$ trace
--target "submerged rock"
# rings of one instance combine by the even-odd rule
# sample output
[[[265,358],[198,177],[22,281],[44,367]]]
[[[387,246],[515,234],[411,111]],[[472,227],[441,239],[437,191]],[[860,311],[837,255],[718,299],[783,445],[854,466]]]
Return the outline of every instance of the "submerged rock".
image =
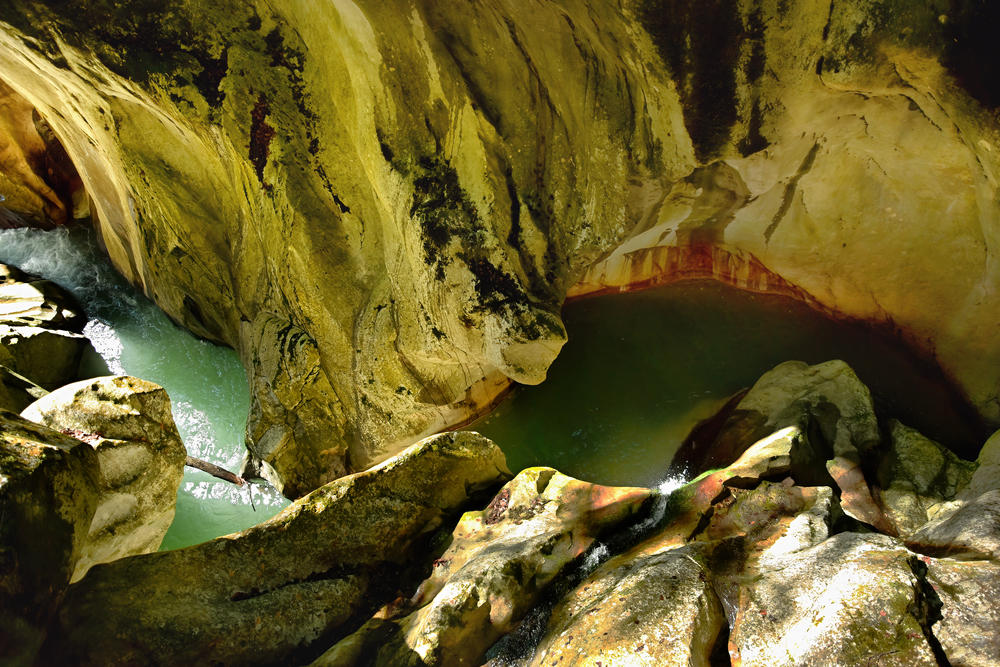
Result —
[[[186,450],[175,425],[166,391],[153,383],[127,376],[92,378],[65,386],[32,403],[21,416],[84,441],[96,450],[100,473],[100,502],[93,519],[86,543],[73,575],[73,581],[79,580],[96,563],[109,562],[125,556],[156,551],[172,521],[186,456]]]
[[[475,433],[461,432],[430,437],[368,471],[334,481],[304,497],[267,522],[243,532],[184,549],[129,557],[92,569],[84,579],[71,586],[45,650],[48,659],[86,665],[223,663],[228,664],[289,663],[315,656],[360,613],[371,610],[392,598],[405,579],[400,574],[421,550],[424,540],[476,493],[502,482],[508,475],[502,452],[491,442]]]
[[[93,517],[100,500],[97,456],[91,447],[76,439],[4,411],[0,411],[0,564],[0,663],[16,665],[31,665],[49,620],[59,604],[77,563],[84,554]]]
[[[545,587],[576,558],[586,551],[601,533],[624,522],[641,508],[653,492],[649,489],[605,487],[572,479],[550,468],[528,468],[502,488],[485,510],[465,513],[453,533],[451,546],[434,562],[433,572],[420,586],[412,600],[393,610],[398,619],[375,618],[324,654],[313,665],[477,665],[488,647],[515,626],[537,601]],[[417,610],[402,616],[410,607]]]

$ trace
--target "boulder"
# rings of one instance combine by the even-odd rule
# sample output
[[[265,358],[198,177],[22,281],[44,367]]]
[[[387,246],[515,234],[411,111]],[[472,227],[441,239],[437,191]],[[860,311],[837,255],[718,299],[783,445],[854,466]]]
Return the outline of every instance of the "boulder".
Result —
[[[34,401],[46,395],[47,391],[30,380],[6,367],[0,364],[0,410],[6,410],[11,412],[18,413]]]
[[[88,665],[224,663],[228,664],[305,662],[327,648],[348,622],[390,600],[406,582],[401,573],[426,547],[426,539],[478,492],[494,487],[509,476],[501,450],[476,433],[459,432],[430,437],[370,470],[333,481],[299,500],[275,517],[249,530],[184,549],[134,556],[93,568],[84,579],[71,586],[59,613],[57,630],[50,635],[45,654],[51,662]]]
[[[150,382],[127,376],[115,376],[90,379],[67,385],[34,402],[22,412],[21,416],[87,442],[96,450],[100,472],[100,502],[93,519],[86,543],[73,575],[73,581],[79,580],[96,563],[109,562],[127,555],[156,551],[172,521],[186,457],[186,451],[172,417],[169,397],[164,389]]]
[[[554,610],[546,632],[529,663],[533,666],[595,664],[598,659],[606,665],[648,665],[652,667],[708,667],[720,633],[726,624],[723,609],[697,552],[687,546],[636,559],[625,556],[611,561],[565,597]]]
[[[734,663],[744,665],[855,664],[915,665],[938,666],[930,627],[939,617],[925,581],[925,566],[896,540],[882,535],[840,533],[810,548],[791,554],[772,566],[753,569],[738,579],[738,603],[731,614],[730,651]]]
[[[906,538],[929,521],[946,502],[954,499],[960,489],[967,487],[977,466],[972,462],[962,460],[945,447],[895,420],[890,420],[889,425],[890,444],[880,462],[877,475],[878,503],[896,535]]]
[[[992,665],[1000,654],[1000,610],[996,602],[1000,597],[1000,563],[975,560],[965,561],[922,557],[927,569],[927,578],[941,602],[940,620],[933,628],[933,632],[952,665]]]
[[[372,465],[425,435],[481,415],[512,382],[539,383],[567,337],[558,314],[566,296],[629,289],[700,276],[801,299],[831,314],[881,325],[935,356],[987,417],[1000,420],[1000,348],[995,344],[1000,292],[983,287],[998,283],[1000,156],[991,52],[994,4],[962,0],[946,7],[893,0],[857,3],[701,3],[690,0],[637,0],[625,9],[608,2],[448,5],[432,0],[374,0],[314,4],[168,0],[153,6],[9,0],[0,38],[0,68],[9,87],[29,98],[80,164],[102,239],[115,266],[180,324],[240,351],[257,398],[250,450],[294,496],[340,474]],[[329,432],[317,427],[312,416],[333,418]],[[308,411],[298,419],[298,395]]]
[[[798,470],[798,478],[805,483],[807,475],[823,477],[818,463],[829,458],[842,457],[857,461],[860,454],[878,445],[881,438],[870,391],[844,361],[835,360],[811,366],[801,361],[791,361],[780,364],[760,377],[752,387],[739,401],[717,430],[704,440],[689,440],[676,455],[674,465],[698,471],[725,466],[737,458],[747,446],[782,428],[794,426],[809,434],[811,444],[819,449],[813,454],[803,454],[803,459],[814,467],[813,471]]]
[[[24,326],[8,326],[0,323],[0,364],[49,390],[53,389],[78,378],[78,369],[83,352],[90,344],[88,339],[81,334],[65,330]]]
[[[44,635],[44,629],[59,603],[77,563],[86,549],[89,529],[100,500],[97,456],[91,447],[76,439],[4,411],[0,411],[0,518],[0,618],[0,663],[16,665],[31,665]]]
[[[313,665],[440,665],[479,664],[486,649],[505,633],[509,632],[538,601],[546,586],[594,543],[595,538],[636,514],[653,492],[648,489],[600,486],[572,479],[550,468],[528,468],[503,487],[484,510],[465,513],[453,533],[450,547],[435,561],[432,575],[423,581],[412,599],[392,612],[401,617],[386,621],[384,613],[322,655]]]
[[[985,444],[976,462],[974,471],[964,484],[960,484],[954,499],[936,506],[930,520],[908,536],[908,544],[913,548],[933,555],[1000,560],[1000,478],[997,473],[1000,456],[1000,434],[994,434]]]
[[[13,326],[23,326],[62,329],[79,333],[86,322],[86,318],[81,307],[70,293],[50,281],[29,275],[12,266],[0,264],[0,322]]]

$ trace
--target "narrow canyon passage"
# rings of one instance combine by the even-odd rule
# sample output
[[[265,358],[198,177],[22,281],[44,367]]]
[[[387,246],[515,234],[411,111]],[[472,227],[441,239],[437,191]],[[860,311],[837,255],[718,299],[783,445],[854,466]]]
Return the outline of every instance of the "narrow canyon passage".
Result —
[[[250,398],[242,365],[233,350],[204,341],[172,323],[157,306],[135,290],[113,269],[88,227],[76,226],[54,230],[20,229],[0,230],[0,261],[52,280],[70,291],[84,307],[89,319],[84,331],[98,353],[82,360],[80,377],[125,373],[163,385],[171,399],[173,416],[189,455],[238,471],[244,452],[244,430]],[[180,487],[175,519],[160,548],[167,550],[191,545],[258,524],[276,513],[289,502],[269,487],[258,485],[239,488],[187,467]]]

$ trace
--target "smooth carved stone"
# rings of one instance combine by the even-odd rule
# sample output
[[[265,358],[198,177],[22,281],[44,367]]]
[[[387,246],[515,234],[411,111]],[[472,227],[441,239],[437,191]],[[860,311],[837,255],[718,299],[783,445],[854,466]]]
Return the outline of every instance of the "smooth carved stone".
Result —
[[[81,357],[84,351],[90,344],[88,339],[81,334],[63,330],[28,326],[10,326],[0,323],[0,364],[49,390],[53,389],[78,378],[78,369]]]
[[[479,664],[487,648],[508,631],[536,604],[543,590],[565,567],[589,548],[597,536],[636,514],[653,492],[645,488],[605,487],[575,480],[549,468],[528,468],[507,484],[484,510],[464,514],[452,536],[452,545],[434,562],[434,570],[406,606],[417,610],[390,622],[378,617],[325,653],[314,665],[439,665]]]
[[[1000,355],[994,327],[1000,303],[997,256],[1000,155],[992,76],[962,64],[992,47],[976,30],[991,23],[990,3],[967,3],[942,15],[932,4],[779,2],[756,8],[738,1],[710,11],[697,2],[597,2],[513,4],[504,0],[457,6],[430,1],[360,0],[351,3],[165,2],[141,10],[130,4],[11,0],[0,44],[0,67],[9,86],[29,96],[75,157],[95,201],[97,225],[114,264],[176,320],[199,334],[240,349],[261,409],[253,427],[257,457],[294,493],[382,460],[421,436],[481,415],[512,382],[539,383],[567,337],[558,315],[566,295],[699,275],[795,296],[839,315],[892,326],[911,342],[929,348],[988,418],[1000,419]],[[262,313],[300,332],[309,345],[263,334]],[[272,397],[267,384],[284,368],[292,371]],[[335,425],[323,433],[311,416],[331,416]],[[297,419],[295,397],[303,397],[309,418]]]
[[[132,377],[118,376],[89,379],[64,386],[33,403],[22,412],[22,416],[85,441],[96,450],[100,469],[101,500],[93,518],[86,545],[73,575],[73,581],[79,581],[94,564],[112,561],[125,556],[156,551],[173,520],[178,490],[183,474],[186,451],[174,422],[167,392],[158,385]]]
[[[7,412],[0,411],[0,569],[0,662],[15,665],[34,665],[34,657],[44,635],[44,629],[62,597],[77,563],[85,551],[90,526],[99,501],[98,460],[92,448],[76,439]]]
[[[455,432],[428,438],[370,470],[333,481],[299,500],[271,520],[243,532],[184,549],[129,557],[92,569],[85,578],[71,586],[59,613],[58,629],[50,635],[45,654],[54,664],[113,665],[148,663],[296,664],[315,657],[356,613],[379,606],[395,593],[397,570],[411,563],[422,548],[422,540],[480,491],[493,487],[509,477],[502,452],[492,442],[473,432]]]
[[[72,217],[84,217],[86,213],[82,205],[85,200],[79,177],[63,147],[55,137],[50,126],[39,115],[31,103],[5,83],[0,80],[0,190],[3,194],[0,204],[0,228],[15,227],[27,225],[48,228],[65,223]]]
[[[0,264],[0,322],[13,326],[26,326],[64,329],[69,331],[80,332],[85,322],[85,317],[81,308],[73,296],[54,283],[27,274],[14,267]]]

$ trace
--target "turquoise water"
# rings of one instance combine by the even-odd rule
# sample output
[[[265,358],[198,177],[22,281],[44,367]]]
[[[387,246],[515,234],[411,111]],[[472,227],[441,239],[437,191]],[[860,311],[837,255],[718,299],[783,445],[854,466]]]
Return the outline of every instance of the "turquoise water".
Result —
[[[693,425],[714,413],[734,393],[753,384],[760,375],[783,361],[794,359],[815,363],[837,358],[846,360],[873,392],[880,415],[894,416],[968,455],[984,441],[977,419],[943,382],[937,371],[921,362],[895,340],[864,326],[831,319],[792,299],[749,293],[714,282],[689,282],[634,293],[588,298],[567,305],[562,313],[570,338],[541,386],[521,387],[490,416],[471,426],[502,445],[512,471],[533,465],[549,465],[573,476],[595,482],[619,485],[652,485],[661,481],[673,455]]]
[[[84,331],[100,356],[83,360],[82,375],[128,374],[163,385],[171,399],[174,418],[189,455],[238,472],[244,450],[243,440],[250,395],[243,369],[235,351],[199,339],[172,323],[161,310],[118,275],[98,247],[90,230],[81,227],[48,231],[26,229],[0,230],[0,261],[54,281],[75,294],[90,318]],[[269,487],[257,485],[240,488],[187,467],[179,492],[175,519],[163,542],[162,549],[179,548],[250,527],[276,514],[289,502]]]

